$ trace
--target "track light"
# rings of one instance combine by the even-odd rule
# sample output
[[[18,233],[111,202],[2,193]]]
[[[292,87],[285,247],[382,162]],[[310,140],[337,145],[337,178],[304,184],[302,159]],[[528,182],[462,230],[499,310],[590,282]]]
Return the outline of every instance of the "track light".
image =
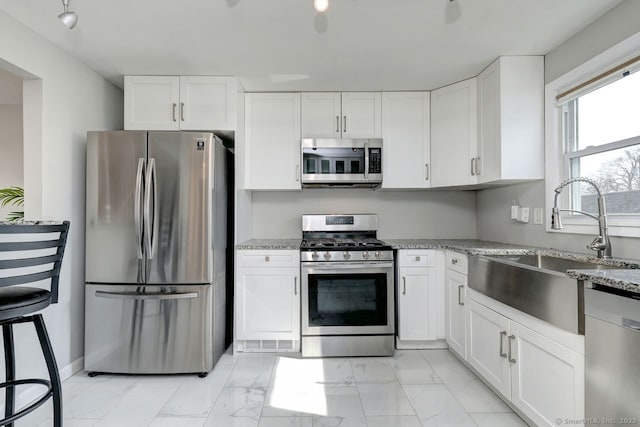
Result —
[[[324,12],[328,9],[329,5],[329,0],[313,0],[314,8],[315,8],[317,12]]]
[[[62,23],[71,30],[76,26],[78,19],[77,13],[68,10],[69,8],[69,0],[61,0],[64,8],[64,12],[57,16],[62,22]]]

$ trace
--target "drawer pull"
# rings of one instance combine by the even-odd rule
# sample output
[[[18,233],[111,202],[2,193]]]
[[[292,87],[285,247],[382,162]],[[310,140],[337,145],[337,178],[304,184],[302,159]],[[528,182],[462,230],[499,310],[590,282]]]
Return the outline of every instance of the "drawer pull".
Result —
[[[420,256],[416,256],[415,259],[416,262],[418,262],[422,259],[421,258]]]
[[[270,256],[265,256],[265,262],[270,262]]]
[[[451,258],[451,263],[455,265],[458,264],[458,259],[454,258],[452,260]]]

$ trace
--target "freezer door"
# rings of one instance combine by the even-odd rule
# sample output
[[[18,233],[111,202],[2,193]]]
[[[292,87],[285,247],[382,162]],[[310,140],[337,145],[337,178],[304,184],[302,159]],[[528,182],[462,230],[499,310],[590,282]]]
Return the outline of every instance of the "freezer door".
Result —
[[[212,282],[211,206],[212,188],[211,166],[213,133],[181,132],[150,132],[148,147],[148,173],[147,188],[154,189],[145,200],[147,236],[145,246],[148,259],[147,284],[199,284]]]
[[[130,286],[86,285],[85,371],[142,374],[209,372],[214,367],[212,339],[212,303],[211,285],[191,286]]]
[[[86,281],[98,283],[139,283],[144,281],[144,262],[142,242],[142,202],[147,141],[147,133],[132,131],[115,131],[111,132],[87,132],[86,201]]]

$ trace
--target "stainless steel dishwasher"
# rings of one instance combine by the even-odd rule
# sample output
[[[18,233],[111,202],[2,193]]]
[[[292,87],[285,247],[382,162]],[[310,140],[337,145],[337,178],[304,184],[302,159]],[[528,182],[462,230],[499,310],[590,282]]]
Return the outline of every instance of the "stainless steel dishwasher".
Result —
[[[585,384],[587,425],[620,424],[640,424],[640,295],[627,291],[622,291],[604,286],[591,284],[584,289],[585,305],[586,376]]]

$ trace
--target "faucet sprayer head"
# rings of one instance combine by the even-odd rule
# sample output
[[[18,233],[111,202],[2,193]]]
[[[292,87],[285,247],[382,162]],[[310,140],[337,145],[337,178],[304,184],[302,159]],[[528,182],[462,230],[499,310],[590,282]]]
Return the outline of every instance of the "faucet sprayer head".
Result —
[[[551,228],[557,230],[558,230],[563,228],[561,220],[560,209],[556,206],[552,208],[551,224]]]

